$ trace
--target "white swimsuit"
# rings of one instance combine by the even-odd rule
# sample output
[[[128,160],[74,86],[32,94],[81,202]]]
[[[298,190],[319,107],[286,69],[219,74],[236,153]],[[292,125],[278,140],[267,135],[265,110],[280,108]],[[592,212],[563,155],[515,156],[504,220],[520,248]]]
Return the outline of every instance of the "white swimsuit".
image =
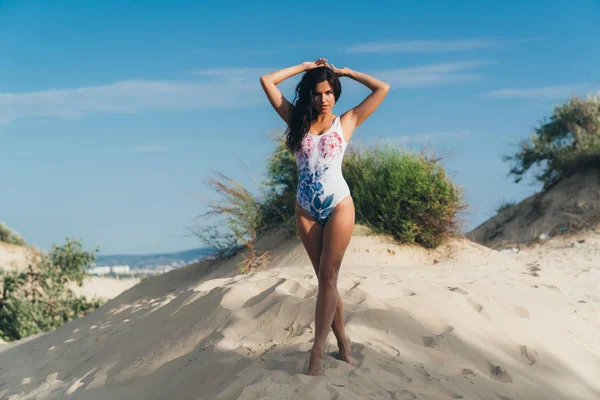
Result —
[[[325,224],[331,213],[339,202],[350,195],[350,190],[342,174],[342,163],[347,144],[344,138],[339,116],[337,116],[328,131],[321,135],[306,134],[302,140],[301,147],[295,154],[298,170],[297,203],[314,217],[320,224]]]

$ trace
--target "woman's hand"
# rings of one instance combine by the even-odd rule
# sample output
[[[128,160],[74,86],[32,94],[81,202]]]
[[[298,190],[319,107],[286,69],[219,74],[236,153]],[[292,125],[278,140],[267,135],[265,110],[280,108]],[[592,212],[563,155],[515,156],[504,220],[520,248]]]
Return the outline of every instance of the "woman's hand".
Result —
[[[328,66],[327,61],[325,58],[320,58],[314,62],[303,62],[302,65],[304,66],[305,70],[310,70],[315,68],[324,66]]]
[[[346,67],[338,69],[332,64],[330,64],[330,67],[333,71],[338,77],[349,76],[349,74],[350,70]]]

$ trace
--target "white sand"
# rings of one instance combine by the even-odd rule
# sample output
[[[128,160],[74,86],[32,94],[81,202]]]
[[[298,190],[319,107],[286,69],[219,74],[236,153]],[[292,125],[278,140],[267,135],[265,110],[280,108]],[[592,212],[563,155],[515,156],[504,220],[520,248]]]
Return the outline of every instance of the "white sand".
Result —
[[[148,278],[84,318],[72,322],[55,331],[0,347],[0,398],[7,399],[329,399],[559,399],[600,399],[600,236],[591,236],[574,248],[557,241],[516,254],[502,254],[465,240],[454,241],[435,252],[387,243],[378,238],[354,236],[346,254],[338,285],[343,298],[347,333],[351,339],[356,368],[335,359],[335,338],[331,332],[324,362],[326,377],[305,376],[313,332],[317,282],[302,245],[297,241],[284,242],[271,252],[271,268],[244,276],[236,275],[233,261],[213,268],[203,264],[178,269],[164,275]]]
[[[0,269],[9,271],[14,270],[23,271],[27,269],[30,264],[35,264],[40,260],[39,252],[34,248],[28,246],[24,246],[0,242]]]
[[[81,287],[74,284],[70,285],[70,288],[79,296],[85,296],[89,298],[98,297],[106,299],[111,299],[117,296],[126,290],[141,282],[139,278],[127,278],[119,279],[110,277],[90,276],[85,278]]]

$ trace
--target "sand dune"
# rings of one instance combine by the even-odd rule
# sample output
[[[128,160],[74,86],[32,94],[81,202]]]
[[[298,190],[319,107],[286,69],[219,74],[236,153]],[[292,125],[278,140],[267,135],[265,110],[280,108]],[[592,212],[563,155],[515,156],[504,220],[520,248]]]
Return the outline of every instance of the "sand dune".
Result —
[[[26,246],[18,245],[2,242],[0,240],[0,268],[8,271],[13,270],[22,271],[27,269],[30,264],[36,264],[40,259],[40,255],[36,248]]]
[[[270,253],[271,268],[246,275],[236,275],[234,262],[213,266],[208,263],[194,265],[144,280],[91,314],[51,332],[0,347],[0,398],[13,399],[321,399],[330,398],[353,399],[600,399],[600,281],[600,236],[588,236],[573,248],[570,243],[551,240],[543,249],[531,248],[516,254],[502,254],[466,240],[453,240],[436,251],[389,243],[379,237],[354,235],[347,252],[338,283],[344,303],[346,324],[356,368],[335,359],[335,338],[331,332],[324,360],[325,377],[305,376],[313,332],[317,282],[308,259],[298,239],[278,244]]]
[[[600,170],[590,170],[569,177],[562,180],[547,190],[535,194],[508,208],[486,221],[466,235],[470,239],[491,248],[498,249],[523,246],[538,240],[540,236],[554,236],[579,232],[586,230],[597,231],[600,227]]]

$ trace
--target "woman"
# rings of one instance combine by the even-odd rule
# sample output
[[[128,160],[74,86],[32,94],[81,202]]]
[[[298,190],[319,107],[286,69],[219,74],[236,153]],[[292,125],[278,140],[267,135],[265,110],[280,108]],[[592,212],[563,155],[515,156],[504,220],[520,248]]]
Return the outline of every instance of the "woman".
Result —
[[[309,256],[318,278],[318,293],[315,312],[315,336],[310,356],[308,375],[323,375],[322,357],[330,325],[336,337],[339,349],[339,359],[352,364],[350,342],[345,334],[341,298],[337,289],[337,278],[344,254],[352,235],[355,219],[354,204],[341,170],[342,160],[347,144],[356,128],[378,107],[389,91],[388,84],[370,76],[347,68],[336,69],[333,64],[329,65],[326,59],[321,58],[314,62],[306,62],[262,76],[261,83],[271,104],[287,125],[286,136],[287,147],[295,154],[299,177],[295,207],[296,223],[300,238]],[[331,112],[341,93],[340,77],[348,77],[365,85],[373,91],[359,105],[337,117]],[[282,94],[276,85],[288,78],[301,72],[306,72],[296,88],[295,104],[291,104]]]

